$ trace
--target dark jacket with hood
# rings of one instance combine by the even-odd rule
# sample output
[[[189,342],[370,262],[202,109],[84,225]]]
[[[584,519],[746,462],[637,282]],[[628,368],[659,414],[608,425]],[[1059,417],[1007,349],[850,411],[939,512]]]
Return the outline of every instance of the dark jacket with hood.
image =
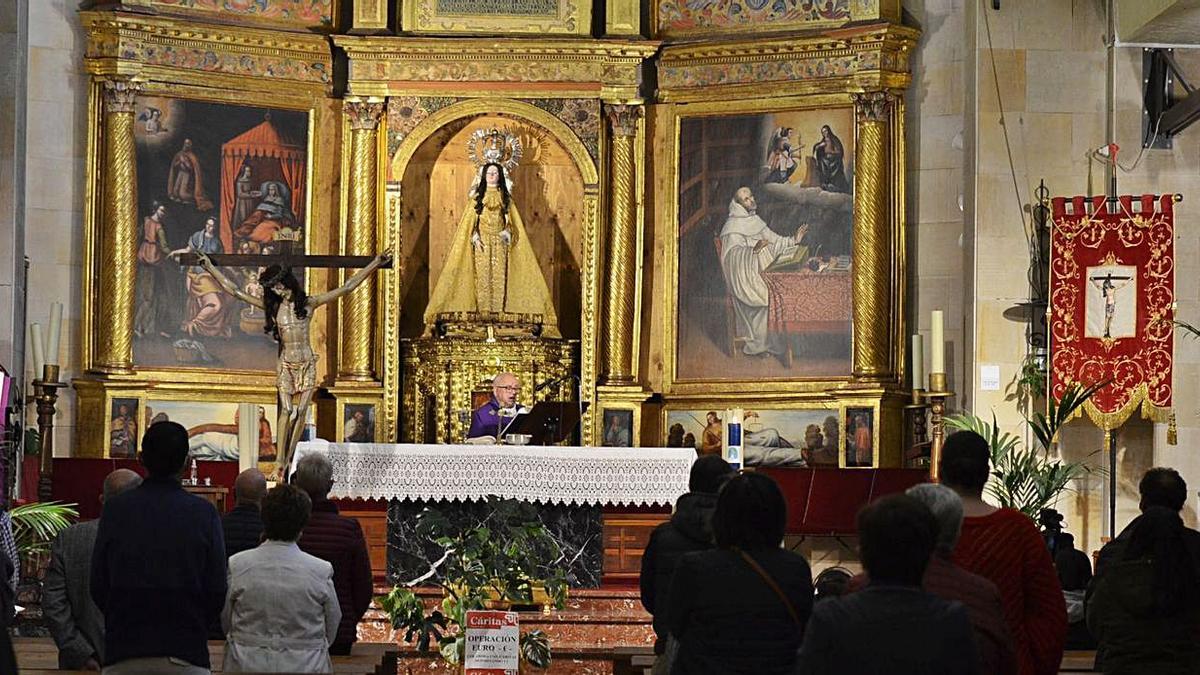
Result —
[[[653,532],[642,556],[640,582],[641,600],[647,611],[653,615],[653,626],[656,636],[655,653],[662,654],[668,633],[666,611],[671,580],[679,560],[686,553],[714,548],[711,526],[711,519],[716,503],[716,494],[696,492],[689,492],[678,499],[674,513],[669,521],[658,526]]]

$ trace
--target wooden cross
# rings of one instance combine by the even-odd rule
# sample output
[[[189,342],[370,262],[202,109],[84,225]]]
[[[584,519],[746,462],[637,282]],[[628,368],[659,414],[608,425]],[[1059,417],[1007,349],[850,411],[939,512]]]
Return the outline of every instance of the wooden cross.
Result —
[[[330,255],[298,255],[286,253],[282,254],[209,254],[208,257],[216,267],[261,267],[276,264],[284,268],[324,268],[345,269],[365,267],[374,260],[376,256]],[[193,252],[186,252],[178,256],[179,264],[186,266],[200,266],[200,256]],[[394,259],[381,265],[381,268],[392,268]]]

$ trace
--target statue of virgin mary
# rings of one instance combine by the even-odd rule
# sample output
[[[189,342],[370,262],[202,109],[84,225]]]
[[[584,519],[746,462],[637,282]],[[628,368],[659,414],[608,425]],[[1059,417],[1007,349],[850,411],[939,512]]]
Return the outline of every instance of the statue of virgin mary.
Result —
[[[457,226],[447,259],[425,312],[424,319],[427,326],[435,325],[439,315],[453,313],[468,313],[491,316],[520,314],[541,316],[542,336],[559,337],[556,314],[551,296],[516,206],[512,201],[503,165],[497,161],[488,161],[481,167],[478,180],[470,192],[470,200]]]

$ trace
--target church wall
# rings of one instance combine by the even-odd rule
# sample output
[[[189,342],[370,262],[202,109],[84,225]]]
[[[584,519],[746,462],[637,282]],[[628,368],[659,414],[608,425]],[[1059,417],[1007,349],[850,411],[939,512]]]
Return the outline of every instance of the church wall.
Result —
[[[27,39],[24,2],[14,2],[0,4],[0,53],[17,56],[0,60],[0,242],[4,243],[0,256],[0,362],[11,372],[17,371],[19,358],[18,350],[23,343],[12,327],[24,325],[20,304],[13,301],[23,295],[24,266],[23,207],[24,163],[17,160],[24,152],[24,93],[26,64],[24,43]]]
[[[978,92],[970,103],[977,118],[978,145],[972,186],[977,195],[975,229],[976,335],[974,345],[978,364],[999,364],[1004,386],[1018,374],[1025,342],[1024,325],[1001,317],[1004,311],[1027,296],[1027,251],[1021,223],[1023,212],[1040,180],[1044,179],[1052,197],[1104,192],[1104,166],[1087,158],[1089,152],[1105,143],[1105,21],[1101,2],[1046,3],[1035,0],[1005,0],[1000,12],[981,8],[972,28],[979,46],[974,55]],[[1176,340],[1175,398],[1179,429],[1178,446],[1166,445],[1166,426],[1132,419],[1117,437],[1121,458],[1118,468],[1118,531],[1137,513],[1137,480],[1150,465],[1177,467],[1193,487],[1184,520],[1195,523],[1195,488],[1200,485],[1200,463],[1194,450],[1200,439],[1200,342],[1181,336]],[[1190,321],[1200,317],[1200,303],[1192,280],[1200,273],[1200,240],[1192,226],[1200,183],[1200,131],[1193,127],[1176,137],[1173,150],[1148,150],[1134,171],[1118,173],[1118,191],[1123,194],[1179,192],[1185,197],[1176,214],[1176,286],[1179,319]],[[1120,163],[1133,166],[1141,144],[1141,49],[1124,47],[1118,53],[1116,142],[1121,145]],[[1083,480],[1057,505],[1084,550],[1095,550],[1107,530],[1106,477],[1098,472]],[[1063,453],[1069,460],[1087,459],[1094,467],[1104,464],[1103,434],[1085,421],[1075,421],[1062,436]],[[1018,430],[1021,414],[1003,391],[981,391],[978,377],[973,375],[973,411],[986,417],[992,410],[1007,429]],[[989,27],[1014,166],[1010,169],[988,46]],[[1197,73],[1197,63],[1184,61],[1185,72]],[[1014,196],[1012,169],[1021,195]]]
[[[84,37],[75,12],[78,3],[73,0],[29,0],[28,12],[27,118],[25,164],[25,250],[29,260],[27,322],[49,323],[49,303],[62,302],[63,310],[60,381],[68,381],[78,373],[83,217],[85,176],[87,80],[83,72]],[[75,397],[72,388],[62,388],[59,395],[54,448],[58,457],[71,454],[75,415]],[[0,314],[8,314],[8,298],[0,298]],[[32,373],[31,360],[27,355],[26,374]]]

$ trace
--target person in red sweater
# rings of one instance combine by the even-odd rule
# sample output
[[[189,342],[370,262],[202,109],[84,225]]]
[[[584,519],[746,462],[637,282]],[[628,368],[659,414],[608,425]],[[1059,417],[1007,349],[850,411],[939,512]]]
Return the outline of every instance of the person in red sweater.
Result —
[[[337,506],[327,498],[333,485],[332,466],[323,454],[309,454],[299,460],[291,482],[309,494],[312,501],[312,513],[297,543],[303,552],[331,563],[333,567],[333,580],[341,611],[341,619],[336,637],[329,650],[331,655],[348,655],[357,637],[357,625],[368,608],[372,598],[372,574],[365,538],[357,520],[339,515]]]
[[[1044,541],[1031,518],[1014,509],[993,507],[983,501],[982,494],[989,475],[990,452],[986,439],[973,432],[960,430],[947,438],[940,463],[941,481],[962,498],[964,514],[961,535],[952,559],[958,565],[993,582],[1000,590],[1006,620],[1016,648],[1020,675],[1054,675],[1059,672],[1068,625],[1065,603],[1054,565]]]

